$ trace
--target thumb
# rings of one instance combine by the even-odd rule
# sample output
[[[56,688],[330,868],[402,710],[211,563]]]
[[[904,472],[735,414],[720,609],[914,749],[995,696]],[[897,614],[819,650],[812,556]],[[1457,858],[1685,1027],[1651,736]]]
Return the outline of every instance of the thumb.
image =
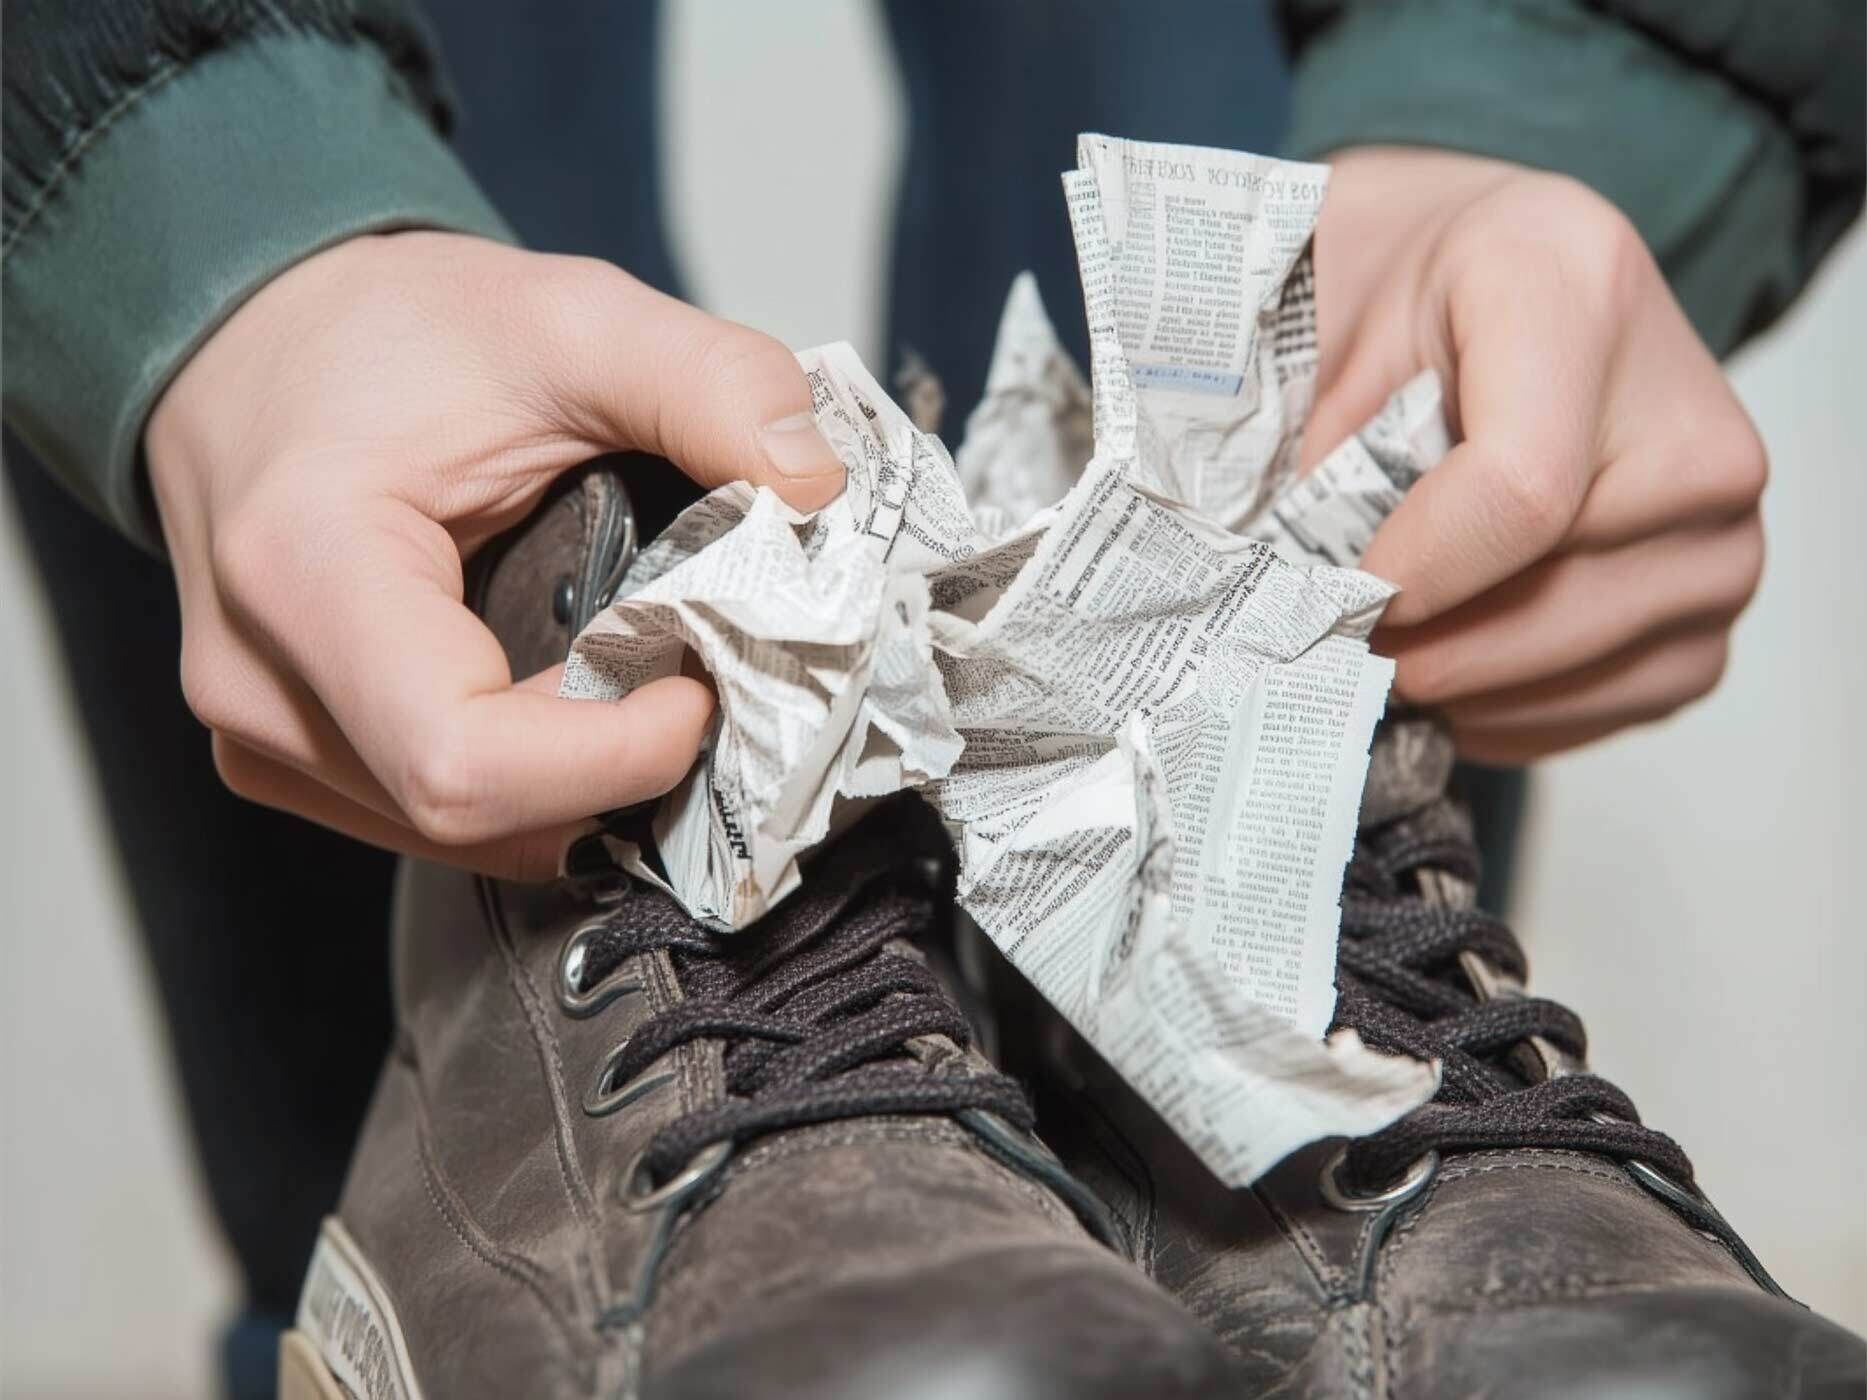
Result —
[[[780,341],[759,331],[714,316],[650,288],[606,265],[597,264],[604,286],[587,288],[568,310],[574,347],[571,382],[553,386],[560,399],[569,397],[598,447],[640,450],[666,457],[703,486],[713,487],[735,479],[769,486],[797,510],[813,510],[836,498],[844,486],[844,466],[814,424],[809,385],[794,354]]]

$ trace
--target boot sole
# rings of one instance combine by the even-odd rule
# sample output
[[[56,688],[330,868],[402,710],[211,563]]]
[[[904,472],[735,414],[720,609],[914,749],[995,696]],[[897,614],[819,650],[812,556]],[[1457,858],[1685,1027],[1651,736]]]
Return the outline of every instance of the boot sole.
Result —
[[[281,1400],[423,1400],[390,1297],[364,1254],[336,1217],[324,1221],[301,1294],[293,1327],[280,1339],[278,1381]]]

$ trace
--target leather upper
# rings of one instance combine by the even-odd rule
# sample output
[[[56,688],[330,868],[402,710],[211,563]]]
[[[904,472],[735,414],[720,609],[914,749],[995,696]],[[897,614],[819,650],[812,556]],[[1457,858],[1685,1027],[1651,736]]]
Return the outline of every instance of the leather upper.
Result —
[[[1339,1142],[1320,1143],[1295,1154],[1246,1191],[1225,1189],[1101,1058],[999,961],[991,973],[1007,1069],[1035,1081],[1039,1128],[1070,1169],[1108,1201],[1146,1271],[1229,1342],[1246,1368],[1251,1394],[1354,1397],[1759,1396],[1861,1395],[1867,1387],[1867,1350],[1858,1338],[1760,1286],[1731,1247],[1697,1228],[1612,1159],[1572,1151],[1500,1150],[1447,1154],[1414,1195],[1379,1209],[1340,1209],[1321,1189]],[[1386,720],[1372,756],[1363,822],[1409,820],[1439,800],[1451,762],[1451,745],[1437,725],[1418,717]],[[1526,1073],[1567,1073],[1582,1068],[1537,1039],[1521,1047]],[[1471,890],[1430,871],[1426,896],[1455,904],[1470,900]]]
[[[394,993],[399,1032],[353,1163],[339,1216],[393,1302],[419,1381],[428,1397],[935,1394],[958,1366],[1001,1395],[1229,1394],[1233,1363],[1211,1334],[1088,1232],[1071,1206],[1044,1182],[1057,1168],[1035,1144],[988,1140],[948,1116],[852,1117],[745,1142],[685,1200],[641,1210],[633,1164],[657,1128],[725,1093],[719,1042],[683,1043],[633,1082],[650,1087],[616,1111],[594,1116],[584,1106],[612,1051],[637,1027],[684,996],[674,962],[665,951],[634,955],[603,980],[631,988],[592,1015],[574,1015],[561,996],[560,959],[567,939],[613,909],[614,885],[575,879],[524,887],[412,862],[401,877],[394,934]],[[616,540],[612,481],[572,481],[476,582],[481,608],[523,672],[557,660],[603,573],[589,558]],[[986,1062],[941,1036],[909,1043],[930,1074],[982,1073]],[[579,593],[572,608],[550,606],[564,576]]]

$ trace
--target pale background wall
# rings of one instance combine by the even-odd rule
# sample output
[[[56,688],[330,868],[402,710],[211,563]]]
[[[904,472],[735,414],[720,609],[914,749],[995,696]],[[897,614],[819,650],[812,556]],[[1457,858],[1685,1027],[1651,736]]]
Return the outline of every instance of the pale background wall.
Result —
[[[1774,452],[1770,567],[1721,692],[1677,721],[1547,766],[1539,782],[1520,914],[1542,991],[1572,1000],[1589,1021],[1599,1062],[1692,1151],[1708,1189],[1793,1294],[1867,1331],[1867,1195],[1860,1187],[1867,1034],[1867,940],[1857,879],[1867,855],[1866,743],[1867,589],[1860,584],[1858,534],[1867,518],[1867,453],[1854,419],[1867,378],[1867,239],[1856,233],[1792,321],[1735,366],[1734,379]],[[9,1396],[207,1396],[211,1333],[233,1302],[224,1259],[203,1213],[119,878],[101,856],[101,815],[54,674],[42,606],[9,519],[0,535],[0,1308],[0,1393]],[[878,355],[880,267],[901,113],[881,34],[864,0],[818,0],[806,25],[795,7],[685,0],[670,22],[670,142],[676,234],[702,301],[801,345],[843,337]]]

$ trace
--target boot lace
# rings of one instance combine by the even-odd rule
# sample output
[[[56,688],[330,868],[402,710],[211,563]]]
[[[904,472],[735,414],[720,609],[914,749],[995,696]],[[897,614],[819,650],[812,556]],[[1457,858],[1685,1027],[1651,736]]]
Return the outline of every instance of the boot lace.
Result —
[[[663,950],[669,954],[685,998],[642,1023],[609,1057],[584,1107],[604,1113],[673,1077],[645,1078],[657,1061],[681,1045],[714,1040],[723,1046],[724,1097],[676,1117],[653,1133],[637,1164],[651,1184],[679,1173],[705,1150],[722,1151],[761,1135],[809,1124],[876,1115],[994,1115],[1028,1133],[1035,1115],[1019,1083],[927,1038],[942,1038],[961,1051],[971,1043],[970,1026],[937,977],[909,947],[910,939],[950,912],[951,862],[859,839],[861,828],[806,886],[755,925],[718,936],[694,922],[666,894],[632,889],[601,923],[580,933],[571,996],[587,998],[631,958]]]
[[[1568,1149],[1646,1164],[1691,1190],[1693,1165],[1673,1138],[1642,1125],[1631,1099],[1607,1080],[1586,1071],[1545,1076],[1524,1068],[1524,1044],[1537,1036],[1580,1065],[1588,1048],[1582,1023],[1572,1011],[1554,1001],[1529,995],[1482,999],[1465,973],[1461,954],[1473,955],[1520,986],[1528,970],[1522,946],[1505,923],[1477,909],[1448,907],[1425,898],[1417,877],[1430,869],[1476,884],[1479,855],[1462,812],[1445,799],[1421,814],[1360,835],[1349,869],[1343,904],[1335,1027],[1354,1029],[1367,1043],[1383,1050],[1442,1062],[1442,1087],[1434,1100],[1388,1128],[1349,1145],[1342,1168],[1350,1186],[1370,1192],[1399,1179],[1430,1153],[1521,1147]]]

